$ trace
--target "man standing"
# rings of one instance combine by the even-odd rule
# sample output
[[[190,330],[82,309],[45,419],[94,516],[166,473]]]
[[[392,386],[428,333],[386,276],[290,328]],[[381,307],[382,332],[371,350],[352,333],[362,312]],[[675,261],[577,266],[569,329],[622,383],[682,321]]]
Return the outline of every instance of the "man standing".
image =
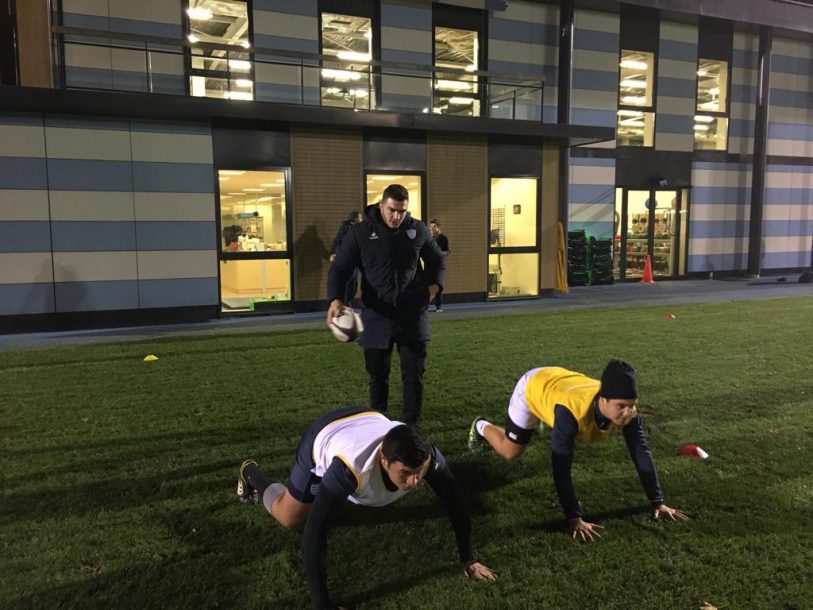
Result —
[[[362,214],[357,210],[352,210],[341,224],[331,245],[329,259],[331,263],[335,260],[338,251],[345,237],[352,227],[362,221]],[[352,307],[357,288],[358,273],[355,269],[346,285],[344,295],[342,300],[347,305]]]
[[[286,487],[274,481],[251,460],[244,461],[240,469],[237,490],[238,498],[244,502],[261,501],[268,512],[283,526],[293,528],[305,522],[302,543],[307,582],[314,608],[335,608],[327,591],[327,535],[330,517],[345,500],[358,505],[378,507],[392,503],[416,487],[424,479],[445,505],[455,533],[462,569],[466,575],[478,580],[497,580],[496,576],[489,568],[475,560],[471,539],[471,523],[462,492],[441,453],[419,428],[390,420],[381,413],[362,407],[349,407],[327,413],[314,421],[302,436]]]
[[[590,443],[608,439],[615,430],[621,429],[641,483],[650,502],[652,518],[687,519],[684,513],[666,505],[653,458],[644,433],[641,416],[637,411],[638,388],[635,369],[623,360],[613,360],[608,363],[599,381],[561,367],[545,367],[533,369],[521,377],[509,402],[507,426],[503,429],[477,417],[469,431],[469,447],[474,453],[490,447],[503,458],[512,461],[521,455],[528,445],[533,431],[541,422],[551,429],[550,444],[554,484],[572,536],[592,541],[602,526],[584,520],[573,487],[571,471],[575,443]]]
[[[429,224],[429,228],[444,257],[444,261],[448,258],[450,251],[448,237],[442,233],[441,225],[437,219],[432,219]],[[435,306],[435,311],[439,313],[442,312],[442,296],[443,290],[442,288],[438,290],[433,302]]]
[[[346,236],[329,271],[327,287],[329,306],[325,322],[329,326],[335,316],[348,306],[344,299],[344,289],[354,269],[360,268],[362,276],[362,319],[365,330],[359,341],[364,353],[369,380],[370,406],[383,412],[387,411],[389,392],[389,379],[393,346],[398,348],[403,386],[403,422],[416,424],[421,414],[423,395],[423,379],[430,331],[427,313],[428,304],[443,284],[445,264],[441,251],[425,224],[411,217],[408,212],[408,192],[402,185],[392,184],[385,189],[380,203],[366,207],[363,222],[353,227]]]

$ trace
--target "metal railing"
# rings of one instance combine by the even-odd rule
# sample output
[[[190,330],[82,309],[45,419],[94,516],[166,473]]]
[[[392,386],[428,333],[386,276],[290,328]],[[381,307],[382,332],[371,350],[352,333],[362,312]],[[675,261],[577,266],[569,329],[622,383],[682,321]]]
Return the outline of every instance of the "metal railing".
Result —
[[[331,55],[292,52],[276,49],[223,45],[100,30],[55,26],[52,30],[57,81],[60,88],[119,90],[147,93],[163,93],[347,108],[357,111],[384,111],[444,114],[493,118],[542,120],[542,79],[484,71],[471,71],[395,62],[368,61],[363,63],[341,60]]]

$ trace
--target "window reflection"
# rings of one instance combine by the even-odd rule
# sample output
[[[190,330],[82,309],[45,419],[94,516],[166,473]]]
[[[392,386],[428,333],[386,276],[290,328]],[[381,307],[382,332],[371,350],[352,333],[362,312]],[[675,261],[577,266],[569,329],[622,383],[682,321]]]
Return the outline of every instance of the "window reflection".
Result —
[[[619,97],[617,119],[617,145],[622,146],[653,146],[655,117],[653,101],[654,65],[654,53],[631,50],[622,50],[619,68]]]
[[[477,76],[471,73],[479,70],[479,39],[476,31],[444,27],[434,27],[434,40],[435,68],[433,113],[473,116],[480,116],[480,103],[478,97],[478,85]]]
[[[223,252],[237,253],[246,252],[279,252],[287,250],[286,206],[285,193],[285,174],[281,172],[270,172],[231,170],[219,170],[219,176],[221,211],[221,247]]]
[[[372,33],[371,22],[369,18],[327,13],[322,13],[322,54],[336,59],[330,62],[324,61],[321,73],[321,97],[323,105],[348,108],[369,109],[373,93],[370,80],[370,68],[369,64],[372,59]]]
[[[728,61],[701,59],[698,61],[697,80],[697,113],[694,118],[695,149],[722,150],[727,149],[728,123],[727,108],[728,88]]]
[[[535,296],[539,295],[539,256],[535,253],[494,253],[489,255],[487,288],[489,298]]]
[[[251,55],[247,50],[250,46],[247,2],[243,0],[190,0],[187,11],[188,29],[187,38],[191,44],[201,43],[201,46],[192,46],[190,52],[190,93],[194,96],[251,100],[254,96]]]

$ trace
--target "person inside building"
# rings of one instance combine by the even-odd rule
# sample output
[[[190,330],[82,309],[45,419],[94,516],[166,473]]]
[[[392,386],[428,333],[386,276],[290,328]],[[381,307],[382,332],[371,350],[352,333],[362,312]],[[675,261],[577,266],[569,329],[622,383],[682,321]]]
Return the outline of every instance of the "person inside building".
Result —
[[[444,259],[448,258],[450,251],[448,238],[442,231],[441,223],[436,219],[432,219],[429,224],[429,228],[442,253],[443,253]],[[442,299],[443,289],[439,289],[433,301],[435,308],[435,312],[441,313],[443,311],[442,306]]]
[[[363,222],[351,228],[344,239],[328,274],[327,288],[329,305],[325,321],[329,327],[336,314],[349,307],[343,290],[354,269],[359,268],[362,276],[361,315],[365,330],[358,342],[364,350],[365,363],[369,378],[370,406],[383,412],[387,411],[389,396],[389,379],[393,346],[398,348],[403,386],[403,422],[417,423],[422,410],[427,344],[431,337],[427,311],[429,303],[444,284],[445,262],[442,252],[425,224],[410,216],[408,190],[400,185],[394,184],[385,188],[380,203],[366,207]]]
[[[477,417],[469,430],[469,448],[476,453],[488,450],[489,446],[499,455],[510,461],[520,456],[528,445],[533,432],[541,424],[551,429],[550,442],[554,484],[572,536],[591,542],[603,526],[584,520],[572,483],[571,470],[576,443],[590,443],[608,439],[617,429],[621,430],[644,490],[649,500],[653,519],[665,518],[673,521],[688,518],[683,512],[666,505],[653,458],[645,436],[641,415],[637,410],[638,389],[636,371],[631,365],[621,360],[613,360],[608,363],[599,381],[560,367],[535,368],[524,374],[516,385],[508,407],[508,421],[504,429]]]
[[[261,501],[266,510],[283,526],[292,527],[305,523],[302,544],[308,589],[315,608],[334,608],[327,589],[326,556],[329,519],[346,500],[357,505],[380,507],[396,501],[425,480],[445,505],[454,530],[462,569],[467,576],[480,580],[497,580],[496,573],[476,560],[472,544],[470,518],[462,492],[442,454],[419,428],[391,420],[379,412],[365,407],[349,407],[326,413],[311,424],[302,436],[286,487],[276,482],[252,460],[245,461],[240,468],[237,489],[238,498],[243,502]]]

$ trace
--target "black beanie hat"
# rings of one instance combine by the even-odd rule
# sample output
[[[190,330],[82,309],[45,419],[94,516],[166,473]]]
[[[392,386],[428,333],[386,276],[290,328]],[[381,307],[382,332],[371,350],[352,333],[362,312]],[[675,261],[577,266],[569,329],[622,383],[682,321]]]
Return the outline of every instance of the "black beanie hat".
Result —
[[[602,373],[599,395],[604,398],[611,399],[634,399],[638,398],[638,391],[636,373],[634,367],[622,360],[614,359],[609,362]]]

